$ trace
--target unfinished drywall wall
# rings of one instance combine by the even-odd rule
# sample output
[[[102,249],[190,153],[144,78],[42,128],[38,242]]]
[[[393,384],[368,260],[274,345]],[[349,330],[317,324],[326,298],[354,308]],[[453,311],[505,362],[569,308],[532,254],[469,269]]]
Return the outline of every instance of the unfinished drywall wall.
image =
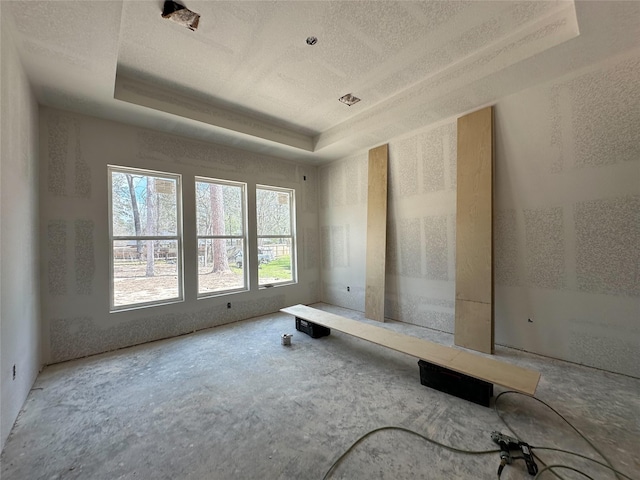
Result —
[[[640,378],[640,273],[640,144],[636,135],[640,128],[640,92],[636,87],[640,72],[640,50],[634,50],[495,102],[496,155],[495,160],[495,342]],[[453,333],[455,261],[456,126],[454,118],[394,139],[380,138],[376,141],[389,141],[389,204],[386,307],[386,317]],[[364,230],[366,198],[356,197],[360,176],[367,178],[362,156],[353,156],[320,168],[320,230],[327,233],[340,226],[352,233],[344,246],[323,234],[322,255],[323,301],[363,311],[364,259],[358,253],[361,243],[355,232]],[[337,248],[351,253],[346,267],[335,264]]]
[[[287,305],[319,301],[319,255],[317,203],[317,167],[298,165],[248,152],[52,109],[44,108],[41,112],[41,251],[44,269],[42,283],[43,322],[47,337],[46,362],[56,362],[186,333],[275,311]],[[264,289],[257,289],[257,272],[251,272],[251,291],[196,300],[197,253],[193,220],[195,213],[195,195],[194,178],[200,176],[246,182],[250,200],[256,183],[294,188],[296,193],[298,246],[298,284]],[[109,313],[109,255],[107,169],[109,164],[182,174],[184,225],[184,267],[185,301],[167,305]],[[255,236],[255,222],[249,221],[249,230]]]
[[[347,159],[319,168],[319,208],[322,215],[320,222],[320,230],[322,273],[322,298],[326,302],[364,312],[366,287],[365,275],[366,269],[366,245],[368,152],[364,151],[361,155]]]
[[[389,145],[389,156],[387,245],[386,317],[453,332],[455,286],[454,282],[455,228],[456,133],[455,118],[446,122],[391,141]],[[364,305],[367,186],[367,153],[345,159],[320,168],[320,226],[322,233],[322,265],[323,301],[364,312]],[[338,240],[329,233],[337,230],[349,233]],[[345,252],[350,253],[344,262]]]
[[[0,363],[0,449],[4,444],[41,366],[41,335],[39,319],[38,213],[37,194],[38,159],[38,112],[36,102],[9,33],[11,25],[7,23],[0,6],[1,40],[0,109],[1,113],[0,168],[0,340],[1,344]]]

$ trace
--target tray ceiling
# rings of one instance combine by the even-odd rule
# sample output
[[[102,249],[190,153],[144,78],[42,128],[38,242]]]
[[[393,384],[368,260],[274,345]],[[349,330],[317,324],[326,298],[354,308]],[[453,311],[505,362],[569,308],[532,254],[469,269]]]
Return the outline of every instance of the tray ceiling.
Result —
[[[39,100],[43,104],[309,163],[329,161],[384,142],[391,137],[485,105],[501,97],[625,49],[638,46],[639,2],[498,1],[494,2],[282,1],[185,1],[181,3],[201,16],[196,32],[161,17],[163,1],[2,1],[3,26],[10,24],[21,58]],[[351,107],[337,100],[347,93],[362,99]],[[310,35],[318,38],[314,46],[305,41]]]

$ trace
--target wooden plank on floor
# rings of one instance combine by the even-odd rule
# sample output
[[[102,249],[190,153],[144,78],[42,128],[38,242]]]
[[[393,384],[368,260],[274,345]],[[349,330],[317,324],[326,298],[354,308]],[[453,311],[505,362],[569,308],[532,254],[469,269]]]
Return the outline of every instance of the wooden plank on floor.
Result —
[[[478,355],[474,353],[403,334],[381,327],[351,319],[303,305],[296,305],[281,309],[281,311],[303,319],[371,342],[482,380],[530,395],[534,395],[540,376],[539,372]]]
[[[494,347],[493,231],[493,107],[487,107],[459,118],[457,125],[457,202],[456,225],[456,283],[455,344],[486,353],[493,353]]]
[[[365,317],[384,323],[385,275],[386,241],[387,205],[387,179],[388,157],[388,144],[369,150],[368,179],[367,232],[366,265]]]

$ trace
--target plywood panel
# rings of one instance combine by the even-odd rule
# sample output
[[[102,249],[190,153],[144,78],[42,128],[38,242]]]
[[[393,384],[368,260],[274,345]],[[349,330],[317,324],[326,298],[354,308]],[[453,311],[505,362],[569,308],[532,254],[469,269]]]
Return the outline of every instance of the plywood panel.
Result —
[[[487,107],[458,119],[457,160],[457,205],[456,228],[456,295],[455,344],[487,353],[493,353],[494,346],[493,337],[493,232],[493,107]]]
[[[539,372],[520,367],[459,349],[450,347],[426,340],[406,335],[381,327],[361,322],[303,305],[296,305],[281,309],[281,311],[309,321],[371,342],[482,380],[530,395],[534,395],[540,376]]]
[[[388,144],[369,150],[368,184],[367,229],[366,269],[365,316],[370,319],[384,322],[385,272],[386,244],[387,198],[387,184]]]
[[[456,345],[464,346],[479,351],[487,353],[493,353],[493,348],[494,344],[493,339],[492,305],[490,304],[469,301],[456,299],[455,304],[455,321],[454,336]]]

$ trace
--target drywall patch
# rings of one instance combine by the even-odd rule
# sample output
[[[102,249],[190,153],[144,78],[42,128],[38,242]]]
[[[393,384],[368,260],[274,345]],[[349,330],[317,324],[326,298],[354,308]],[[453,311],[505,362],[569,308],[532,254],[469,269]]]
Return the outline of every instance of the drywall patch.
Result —
[[[640,75],[640,58],[633,58],[617,65],[611,69],[589,73],[569,82],[568,92],[570,92],[573,111],[572,117],[577,167],[591,167],[640,160],[640,142],[638,142],[637,133],[640,129],[640,90],[637,86],[637,80]]]
[[[421,155],[423,175],[423,192],[427,193],[437,191],[444,190],[445,186],[444,155],[443,143],[448,141],[441,127],[435,130],[421,135],[420,137]]]
[[[313,172],[308,172],[304,169],[298,176],[302,175],[303,179],[302,185],[304,194],[304,213],[317,214],[318,198],[318,186],[317,175]]]
[[[563,96],[562,88],[557,85],[553,85],[550,90],[550,145],[555,155],[552,159],[550,169],[551,173],[561,173],[563,170],[564,156],[564,151],[562,128],[561,101],[561,96]]]
[[[452,260],[450,266],[450,274],[449,278],[455,279],[455,268],[457,259],[456,255],[457,255],[456,243],[457,239],[457,231],[456,227],[457,223],[456,214],[452,212],[452,214],[447,215],[448,223],[448,229],[449,235],[451,239],[449,243],[449,248],[450,256]]]
[[[344,172],[347,179],[347,187],[345,193],[345,199],[346,205],[355,205],[359,203],[359,191],[358,187],[360,184],[360,174],[359,165],[354,162],[346,162],[344,168]]]
[[[321,244],[322,266],[325,269],[331,269],[331,226],[322,226],[321,229]]]
[[[446,215],[447,223],[447,238],[448,242],[447,246],[448,258],[448,279],[455,280],[455,274],[456,264],[455,266],[456,246],[455,242],[456,240],[456,221],[455,214]]]
[[[433,329],[453,334],[455,326],[455,317],[454,313],[450,313],[431,310],[424,310],[421,316],[418,317],[415,322],[410,322],[419,326]]]
[[[389,179],[389,196],[395,198],[409,197],[418,193],[418,183],[417,140],[415,136],[400,141],[390,146]]]
[[[161,339],[168,338],[202,329],[242,320],[278,311],[286,302],[284,294],[273,297],[256,300],[234,302],[234,309],[228,309],[222,304],[218,306],[205,308],[194,312],[174,313],[159,315],[150,314],[135,320],[119,324],[106,328],[100,328],[92,317],[83,316],[66,319],[54,319],[50,321],[51,355],[52,363],[73,359]]]
[[[449,47],[455,58],[461,58],[479,50],[490,42],[495,42],[496,39],[505,35],[503,24],[500,23],[498,18],[492,18],[472,28],[452,41]]]
[[[344,163],[339,163],[337,164],[333,164],[329,169],[329,180],[331,184],[331,205],[336,207],[345,205],[346,192],[346,188],[350,188],[350,186],[346,180],[344,172]]]
[[[189,313],[182,319],[181,332],[188,332],[238,321],[270,313],[276,312],[285,305],[286,300],[286,296],[282,294],[273,297],[254,299],[246,301],[234,301],[232,309],[226,309],[226,303]]]
[[[368,48],[359,34],[356,29],[347,29],[342,26],[342,22],[332,22],[322,21],[323,36],[339,45],[349,45],[361,52],[367,52],[360,56],[355,57],[351,53],[351,48],[347,49],[329,50],[325,52],[319,49],[318,53],[325,64],[330,66],[331,70],[340,72],[344,75],[348,76],[353,75],[358,75],[358,72],[367,72],[380,61],[380,55],[376,52]],[[332,9],[332,14],[338,14],[338,9],[344,12],[338,18],[358,19],[358,15],[353,15],[359,7],[357,3],[352,6],[348,4],[343,4],[339,2],[334,2],[330,4]],[[365,27],[365,31],[371,30],[369,27]]]
[[[404,277],[420,277],[422,274],[421,268],[422,264],[421,246],[422,246],[420,230],[420,218],[410,218],[408,219],[401,219],[398,223],[400,254],[401,263],[400,264],[400,275]]]
[[[464,2],[417,2],[404,7],[410,9],[415,9],[419,14],[420,20],[430,27],[429,28],[435,31],[438,26],[442,25],[468,6],[468,4]]]
[[[319,200],[321,209],[326,209],[330,207],[330,201],[331,195],[329,179],[329,168],[320,168],[318,173],[319,175]]]
[[[395,71],[389,76],[383,78],[373,89],[385,98],[407,88],[407,83],[413,83],[417,80],[439,71],[452,63],[453,58],[447,41],[446,47],[437,48],[433,47],[426,49],[426,54],[417,58],[408,66],[399,71]],[[465,7],[465,2],[411,2],[402,6],[412,13],[430,31],[436,32],[444,22],[448,21]]]
[[[421,84],[415,95],[420,95],[426,90],[434,90],[438,87],[449,84],[458,84],[463,78],[467,82],[472,81],[469,79],[477,79],[481,72],[493,64],[500,63],[505,56],[513,55],[513,52],[519,52],[523,47],[527,48],[546,38],[556,36],[567,30],[568,26],[568,21],[566,17],[558,19],[552,23],[546,23],[537,30],[523,37],[517,39],[505,45],[495,48],[488,49],[488,53],[478,57],[469,63],[462,62],[461,66],[451,69],[443,75],[437,76],[433,81]],[[467,109],[457,110],[464,111]]]
[[[344,283],[335,284],[331,283],[323,282],[323,296],[322,301],[334,305],[358,311],[363,312],[365,308],[365,289],[358,286],[351,285],[348,293],[344,287]]]
[[[518,229],[517,216],[516,211],[511,209],[496,212],[494,219],[494,241],[495,253],[494,255],[495,267],[494,271],[496,284],[511,286],[520,286],[520,281],[519,268]]]
[[[360,193],[359,192],[360,204],[366,205],[368,200],[368,152],[358,157],[355,161],[359,164],[360,180],[358,188]]]
[[[65,220],[55,220],[49,222],[47,226],[47,247],[48,269],[48,290],[49,294],[55,296],[67,294],[67,225]]]
[[[526,245],[526,258],[527,280],[530,285],[545,288],[560,289],[565,287],[566,276],[565,269],[565,256],[563,214],[561,206],[535,210],[524,210]]]
[[[555,8],[554,4],[550,2],[526,2],[524,3],[514,2],[513,7],[509,13],[509,17],[513,19],[516,23],[519,26],[547,14]]]
[[[69,128],[68,121],[60,115],[51,115],[48,125],[48,176],[47,183],[49,193],[55,196],[64,196],[66,188],[66,169]]]
[[[430,216],[423,219],[425,237],[425,241],[424,245],[426,257],[426,263],[425,278],[432,280],[449,280],[448,271],[448,250],[447,227],[447,215],[440,216]]]
[[[70,359],[83,357],[92,354],[91,345],[93,344],[92,323],[92,317],[76,317],[68,319],[53,319],[50,323],[51,362],[54,363]]]
[[[95,270],[94,241],[93,235],[94,229],[94,222],[91,220],[75,220],[75,271],[76,293],[80,295],[89,295],[93,293],[93,282]]]
[[[386,270],[388,275],[398,275],[400,272],[399,256],[398,230],[397,224],[395,219],[391,218],[388,219],[386,232],[387,238],[385,256],[386,254]]]
[[[455,190],[457,187],[457,121],[443,127],[443,128],[446,133],[446,137],[447,141],[444,145],[447,147],[446,152],[446,156],[448,156],[449,183],[450,189]]]
[[[345,235],[344,239],[345,245],[345,249],[346,265],[348,268],[351,264],[350,249],[351,242],[351,238],[350,225],[347,224],[345,227]]]
[[[75,181],[74,185],[75,189],[75,196],[82,198],[91,198],[91,171],[83,156],[80,141],[79,142],[80,134],[80,125],[76,120],[74,124],[76,136],[75,159]]]
[[[367,178],[368,160],[367,154],[353,159],[345,163],[346,186],[346,205],[354,205],[366,203],[367,196],[368,176]]]
[[[264,178],[268,178],[276,180],[283,180],[292,182],[299,181],[298,176],[298,170],[290,164],[275,159],[267,158],[260,158],[257,160],[252,161],[247,169],[248,172]]]
[[[338,225],[331,227],[331,242],[332,264],[333,267],[348,267],[347,248],[348,242],[346,238],[346,230],[344,226]]]
[[[576,265],[578,289],[586,292],[632,296],[640,296],[640,194],[622,197],[584,202],[575,204]]]
[[[249,162],[256,160],[253,154],[246,152],[241,153],[235,150],[217,145],[188,140],[178,136],[153,132],[145,130],[140,130],[137,135],[138,147],[138,157],[143,159],[162,160],[169,162],[209,168],[214,167],[218,170],[245,173],[248,169]]]
[[[304,267],[308,269],[318,268],[318,233],[317,229],[313,228],[307,228],[304,230],[303,243],[302,247],[304,254]]]
[[[638,332],[630,332],[626,335],[617,334],[612,337],[609,332],[612,328],[607,326],[589,327],[586,323],[581,322],[572,326],[569,342],[570,359],[575,362],[640,378],[640,350],[637,345]]]
[[[48,192],[55,196],[66,196],[73,187],[73,196],[83,198],[91,198],[91,171],[83,156],[80,141],[81,136],[80,123],[77,119],[62,115],[52,114],[48,125],[48,144],[49,148],[48,169]],[[73,171],[70,176],[67,170],[71,167]],[[73,185],[67,185],[67,181],[73,181]],[[68,161],[73,158],[73,164]]]
[[[419,326],[429,328],[446,332],[453,333],[455,320],[454,309],[454,302],[448,299],[424,297],[416,295],[407,294],[397,295],[398,296],[388,295],[386,303],[386,313],[389,318]]]

